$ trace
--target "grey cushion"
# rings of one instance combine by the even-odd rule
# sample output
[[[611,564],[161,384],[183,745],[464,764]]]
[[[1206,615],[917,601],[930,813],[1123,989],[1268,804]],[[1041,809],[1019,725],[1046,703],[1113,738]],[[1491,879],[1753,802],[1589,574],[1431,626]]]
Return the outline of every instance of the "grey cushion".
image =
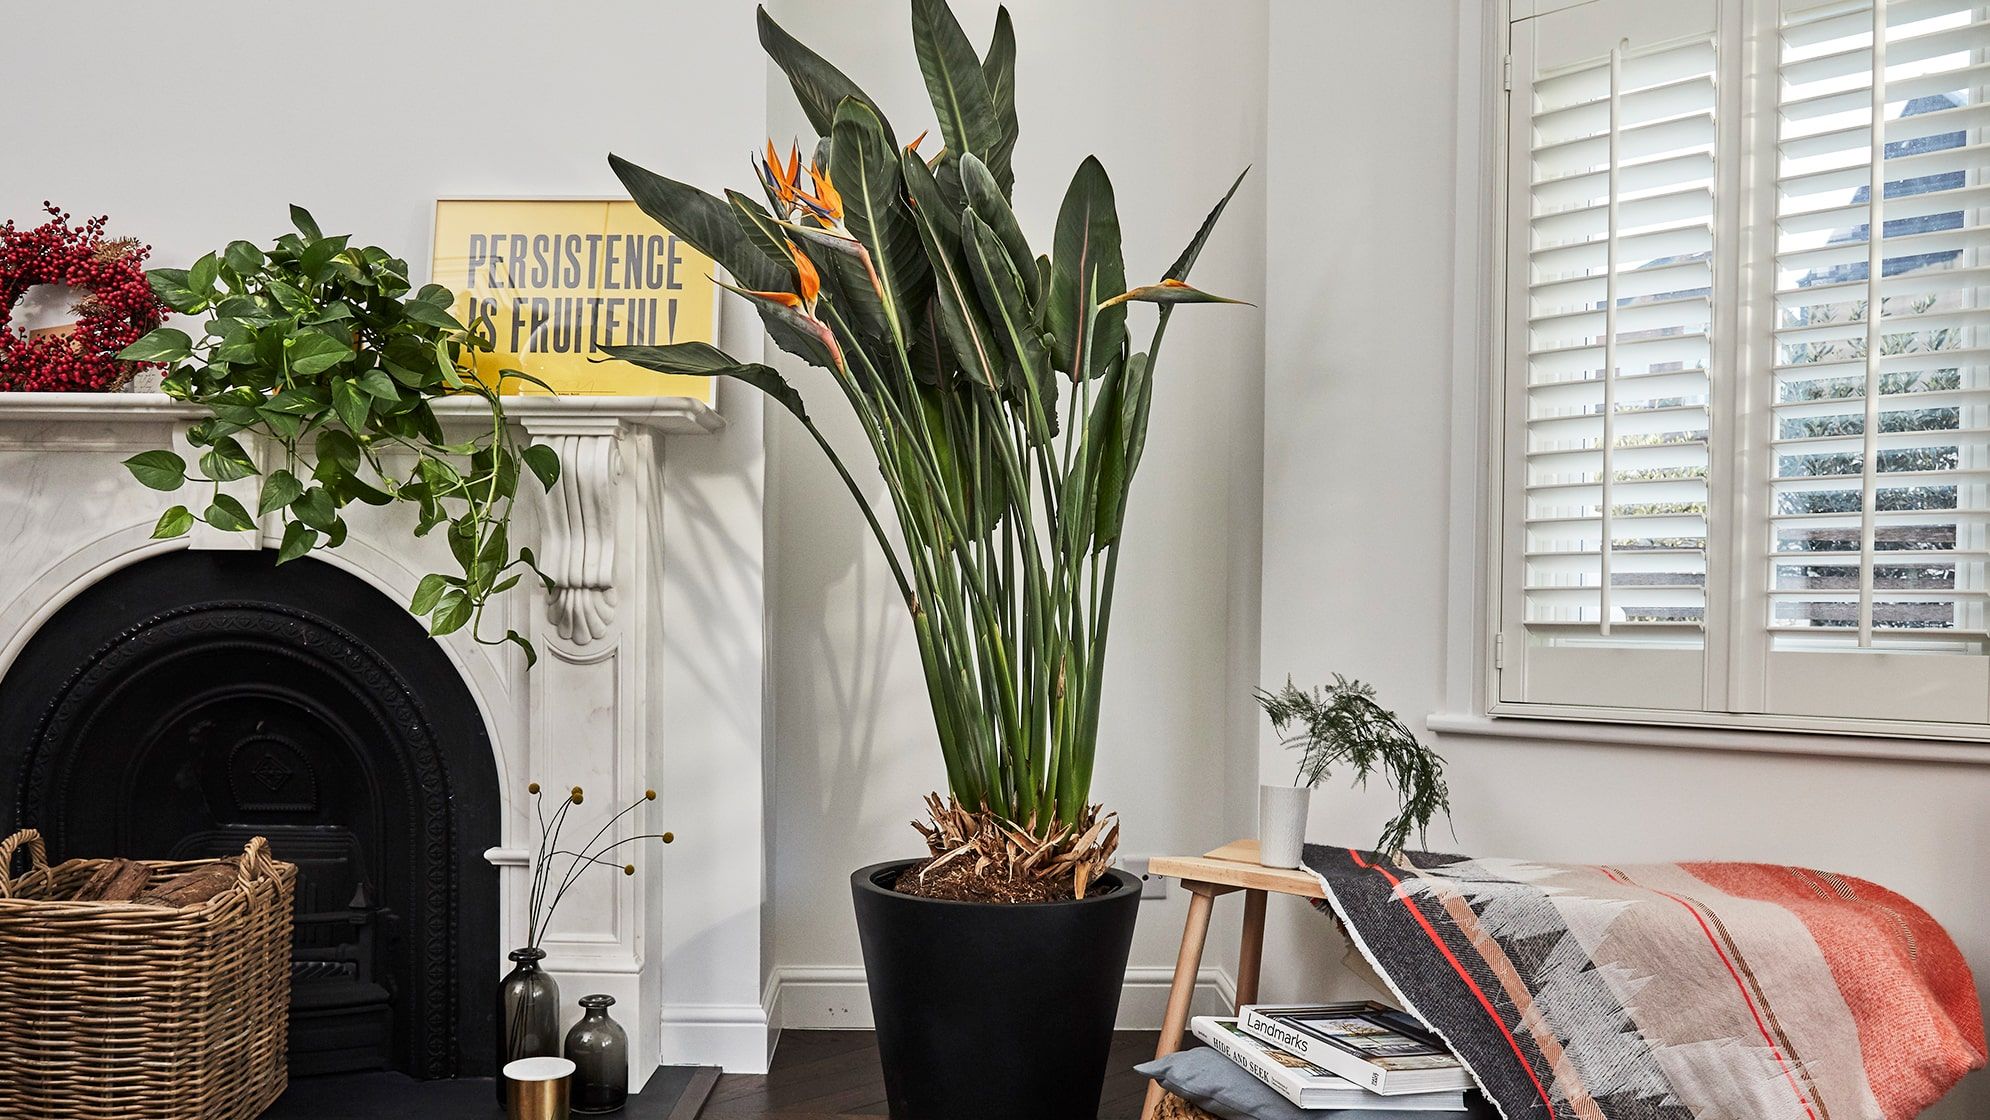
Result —
[[[1344,1110],[1303,1110],[1212,1048],[1196,1047],[1139,1065],[1136,1071],[1159,1081],[1166,1090],[1225,1120],[1466,1120],[1475,1113],[1452,1111],[1350,1109]]]

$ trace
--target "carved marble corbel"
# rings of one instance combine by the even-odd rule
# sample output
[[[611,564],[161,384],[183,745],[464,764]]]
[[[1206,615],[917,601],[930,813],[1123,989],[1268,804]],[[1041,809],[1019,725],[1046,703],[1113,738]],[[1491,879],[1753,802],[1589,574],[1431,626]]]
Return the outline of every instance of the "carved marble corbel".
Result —
[[[548,605],[550,619],[561,638],[579,648],[607,641],[614,629],[617,600],[615,583],[616,485],[620,470],[618,430],[611,426],[602,431],[583,434],[536,434],[533,441],[553,448],[563,465],[560,480],[546,496],[546,513],[539,567],[559,585]]]

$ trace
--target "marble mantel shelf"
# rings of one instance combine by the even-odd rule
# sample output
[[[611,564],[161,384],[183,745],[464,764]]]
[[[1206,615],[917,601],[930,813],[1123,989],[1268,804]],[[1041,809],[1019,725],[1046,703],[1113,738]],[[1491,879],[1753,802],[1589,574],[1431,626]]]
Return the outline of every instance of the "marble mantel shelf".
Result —
[[[569,421],[624,422],[666,433],[711,433],[723,429],[727,421],[706,403],[689,397],[567,396],[533,396],[507,397],[505,407],[508,416],[533,428]],[[120,421],[198,420],[205,412],[197,406],[177,401],[159,393],[0,392],[0,420],[113,422]],[[471,416],[486,412],[481,400],[465,397],[438,401],[434,410],[442,417]]]

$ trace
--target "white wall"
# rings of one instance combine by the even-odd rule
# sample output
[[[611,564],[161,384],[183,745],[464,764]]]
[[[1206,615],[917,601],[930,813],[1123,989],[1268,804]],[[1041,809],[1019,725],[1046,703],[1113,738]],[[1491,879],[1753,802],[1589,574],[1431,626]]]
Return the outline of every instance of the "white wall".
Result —
[[[1460,652],[1450,558],[1473,554],[1469,524],[1452,524],[1453,454],[1476,430],[1454,420],[1453,301],[1478,299],[1456,225],[1461,75],[1475,83],[1480,20],[1459,2],[1027,0],[1014,5],[1020,45],[1019,211],[1043,245],[1071,169],[1096,151],[1116,177],[1133,279],[1164,268],[1238,166],[1258,164],[1198,268],[1197,282],[1264,308],[1186,308],[1171,328],[1148,456],[1135,494],[1096,793],[1126,813],[1127,852],[1197,851],[1249,829],[1256,774],[1287,771],[1263,740],[1247,694],[1255,681],[1359,674],[1411,720],[1448,708],[1446,676]],[[372,2],[300,7],[206,0],[172,10],[92,1],[9,11],[7,60],[24,88],[63,88],[51,111],[7,114],[14,155],[0,167],[0,214],[29,219],[44,196],[152,241],[157,262],[183,262],[233,235],[281,230],[287,201],[310,204],[324,222],[424,260],[431,199],[449,193],[594,193],[618,189],[601,158],[609,148],[686,180],[746,186],[745,152],[759,135],[803,132],[785,85],[761,65],[745,0],[597,3],[585,11],[515,1],[481,7],[473,27],[454,8]],[[688,549],[674,599],[711,621],[674,637],[672,732],[703,747],[687,769],[768,761],[773,810],[763,843],[698,847],[700,829],[679,820],[674,858],[736,860],[750,885],[769,861],[761,943],[740,939],[760,981],[781,980],[789,1025],[859,1022],[865,1013],[845,878],[857,865],[914,853],[917,798],[943,781],[914,655],[871,543],[816,451],[783,415],[767,425],[763,557],[759,402],[737,392],[721,400],[734,425],[718,440],[677,443],[667,468],[690,495],[670,530]],[[1990,768],[1449,737],[1458,849],[1569,860],[1728,858],[1801,862],[1875,878],[1921,902],[1950,927],[1981,976],[1990,975]],[[776,16],[867,85],[909,136],[929,120],[900,0],[777,1]],[[1330,928],[1301,907],[1274,906],[1265,991],[1272,998],[1349,990]],[[57,82],[68,55],[19,51],[17,44],[57,42],[87,24],[109,53],[155,61],[144,86],[188,124],[131,117],[128,88]],[[292,125],[284,96],[236,76],[231,49],[269,70],[323,67],[339,113]],[[1389,810],[1381,791],[1320,795],[1313,838],[1363,842]],[[1144,908],[1133,963],[1150,980],[1173,961],[1180,897]],[[733,1016],[762,997],[719,977],[673,974],[671,997]],[[1977,1074],[1938,1117],[1990,1114],[1990,1080]],[[773,688],[763,737],[759,587],[764,563]],[[963,23],[982,41],[993,15],[990,0],[961,0]],[[750,354],[758,332],[729,309],[731,347]],[[716,838],[725,807],[684,805]],[[352,79],[352,54],[374,59],[372,80]],[[862,454],[849,426],[830,422],[838,442]],[[1207,964],[1229,966],[1220,929]]]
[[[1249,686],[1255,680],[1261,317],[1256,308],[1188,307],[1173,318],[1162,357],[1148,452],[1136,481],[1108,667],[1095,797],[1124,812],[1124,853],[1205,851],[1241,825],[1226,805],[1229,752],[1251,750]],[[849,499],[801,428],[783,416],[770,426],[770,526],[778,541],[773,566],[776,778],[774,959],[784,969],[781,1016],[790,1027],[867,1022],[847,876],[863,864],[921,853],[908,822],[944,777],[911,635],[886,570]],[[1131,281],[1157,279],[1240,169],[1263,164],[1265,5],[1141,0],[1078,4],[1027,0],[1012,5],[1020,48],[1016,208],[1035,245],[1046,252],[1058,205],[1077,163],[1096,152],[1114,178]],[[934,121],[913,54],[904,0],[783,1],[769,4],[777,19],[863,85],[907,139]],[[1194,272],[1197,285],[1245,299],[1261,300],[1264,175],[1252,172]],[[1162,978],[1172,965],[1185,901],[1145,903],[1132,956],[1137,984],[1128,1015],[1157,1022]],[[821,377],[803,370],[797,379],[852,464],[869,454]],[[768,93],[777,144],[811,134],[779,78]],[[996,5],[973,0],[955,5],[971,39],[985,45]]]
[[[33,225],[46,198],[81,216],[109,213],[112,231],[150,242],[155,265],[182,265],[238,236],[264,240],[288,229],[287,203],[309,207],[326,229],[395,251],[425,280],[434,199],[455,195],[622,195],[604,157],[611,150],[688,181],[715,182],[738,174],[746,145],[765,128],[764,61],[752,35],[748,0],[605,0],[580,9],[514,0],[469,7],[367,0],[303,6],[212,0],[157,6],[75,1],[9,7],[0,52],[10,84],[39,93],[11,98],[2,120],[12,152],[0,164],[0,214]],[[689,868],[660,916],[667,1008],[699,1039],[759,1030],[761,948],[754,934],[764,873],[758,804],[714,802],[700,776],[717,767],[761,767],[763,680],[763,444],[759,398],[735,392],[719,399],[731,425],[722,436],[673,438],[667,446],[665,532],[671,550],[662,609],[671,620],[663,662],[667,720],[654,737],[662,825],[680,836],[658,868]],[[758,355],[758,324],[729,307],[724,334],[739,354]],[[77,81],[77,35],[118,70],[115,80]],[[670,969],[666,962],[689,951],[706,966]],[[692,913],[713,916],[710,928],[687,928]]]
[[[1452,485],[1476,486],[1473,460],[1454,475],[1452,454],[1473,455],[1472,354],[1453,353],[1454,300],[1480,299],[1473,264],[1456,261],[1473,231],[1457,227],[1459,150],[1480,143],[1474,95],[1482,43],[1476,0],[1385,5],[1341,0],[1272,0],[1270,46],[1270,151],[1262,674],[1318,680],[1337,670],[1375,682],[1384,700],[1408,718],[1456,710],[1446,691],[1447,670],[1469,644],[1471,602],[1452,593],[1450,557],[1474,555],[1473,525],[1453,519]],[[1438,740],[1450,763],[1456,835],[1433,835],[1433,847],[1561,861],[1756,860],[1818,866],[1876,880],[1920,903],[1952,932],[1984,986],[1990,962],[1990,767],[1452,736]],[[1337,966],[1341,945],[1317,917],[1296,906],[1273,908],[1265,992],[1268,999],[1359,992]],[[1316,796],[1311,838],[1330,843],[1369,844],[1389,809],[1385,793],[1337,790]],[[1990,1075],[1978,1072],[1928,1116],[1954,1120],[1990,1115]],[[1322,43],[1362,43],[1321,66]],[[1268,743],[1261,756],[1267,772],[1285,772],[1286,762]],[[1454,388],[1467,394],[1462,424],[1453,421]],[[1468,203],[1476,169],[1463,169]]]

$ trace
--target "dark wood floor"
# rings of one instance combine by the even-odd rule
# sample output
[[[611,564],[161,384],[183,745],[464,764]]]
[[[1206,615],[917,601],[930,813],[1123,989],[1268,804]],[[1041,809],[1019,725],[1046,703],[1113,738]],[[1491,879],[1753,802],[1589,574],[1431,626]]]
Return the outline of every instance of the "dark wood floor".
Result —
[[[874,1037],[870,1031],[806,1031],[784,1030],[767,1077],[724,1075],[700,1115],[701,1120],[749,1120],[766,1117],[781,1120],[832,1120],[879,1117],[888,1115]],[[1152,1032],[1121,1032],[1116,1034],[1099,1112],[1100,1120],[1133,1120],[1138,1116],[1147,1083],[1132,1072],[1132,1065],[1152,1057],[1158,1036]]]

